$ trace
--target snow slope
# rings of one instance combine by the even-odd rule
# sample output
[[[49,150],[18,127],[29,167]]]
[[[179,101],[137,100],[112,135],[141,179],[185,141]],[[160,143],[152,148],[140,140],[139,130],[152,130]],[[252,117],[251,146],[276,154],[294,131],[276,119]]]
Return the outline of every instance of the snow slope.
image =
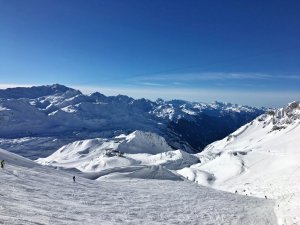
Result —
[[[180,150],[174,150],[168,145],[164,138],[154,133],[138,131],[135,131],[128,135],[122,135],[109,139],[101,139],[101,138],[78,141],[74,142],[62,147],[51,155],[45,158],[41,158],[36,161],[42,164],[68,168],[75,168],[84,172],[97,172],[112,168],[121,168],[131,166],[139,166],[143,165],[150,166],[156,166],[160,165],[168,169],[174,170],[183,168],[199,162],[199,159],[195,156]],[[116,169],[111,172],[116,172]]]
[[[187,224],[262,224],[276,224],[276,219],[273,210],[274,201],[250,197],[242,196],[215,190],[184,181],[127,179],[119,180],[91,180],[77,176],[76,183],[71,180],[74,174],[45,166],[41,166],[31,161],[0,149],[0,159],[5,159],[7,163],[4,169],[0,169],[1,185],[0,194],[1,198],[0,213],[0,220],[2,224],[22,224],[26,225],[39,224],[62,224],[66,225],[103,224]]]
[[[223,190],[232,192],[236,191],[241,194],[251,196],[264,197],[276,199],[277,203],[275,209],[279,220],[279,224],[300,224],[300,152],[299,148],[300,144],[300,102],[294,102],[289,104],[286,108],[270,111],[242,127],[224,139],[210,144],[203,152],[199,154],[202,163],[177,171],[182,175],[201,184]]]

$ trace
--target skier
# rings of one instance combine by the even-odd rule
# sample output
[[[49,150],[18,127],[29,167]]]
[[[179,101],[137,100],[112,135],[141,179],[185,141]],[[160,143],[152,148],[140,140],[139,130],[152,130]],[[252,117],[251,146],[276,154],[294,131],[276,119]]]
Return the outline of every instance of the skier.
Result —
[[[1,162],[1,168],[4,168],[4,165],[5,163],[3,159]]]
[[[76,178],[77,177],[73,176],[73,180],[75,183]]]

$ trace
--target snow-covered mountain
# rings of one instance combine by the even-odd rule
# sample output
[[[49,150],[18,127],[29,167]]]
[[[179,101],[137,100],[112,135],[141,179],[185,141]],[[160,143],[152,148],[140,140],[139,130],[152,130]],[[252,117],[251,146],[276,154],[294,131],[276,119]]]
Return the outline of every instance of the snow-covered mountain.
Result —
[[[11,88],[0,91],[0,147],[30,158],[35,158],[47,156],[65,144],[78,140],[96,138],[110,138],[122,134],[128,134],[136,130],[146,131],[158,134],[164,137],[169,145],[176,149],[181,149],[187,152],[200,152],[207,144],[224,137],[238,128],[261,114],[265,110],[249,107],[215,102],[210,104],[190,102],[178,100],[166,101],[159,99],[155,102],[144,99],[134,99],[124,95],[112,96],[106,96],[97,92],[90,95],[84,95],[80,91],[60,85],[54,85],[33,87],[29,88]]]
[[[264,197],[269,198],[276,199],[277,203],[275,209],[276,214],[280,217],[279,224],[300,224],[300,148],[300,102],[292,102],[287,107],[276,110],[271,110],[245,125],[225,138],[215,142],[207,146],[204,151],[198,154],[201,162],[190,167],[177,171],[182,175],[201,184],[223,190],[250,196]]]
[[[36,161],[42,164],[66,168],[75,168],[83,172],[97,172],[107,170],[106,174],[119,173],[124,171],[124,167],[130,167],[141,168],[145,166],[161,166],[165,169],[176,170],[184,168],[199,162],[198,158],[181,150],[173,150],[167,143],[164,138],[153,133],[138,131],[136,131],[128,135],[121,135],[113,138],[105,139],[100,138],[78,141],[76,141],[60,148],[53,154],[45,158],[41,158]]]

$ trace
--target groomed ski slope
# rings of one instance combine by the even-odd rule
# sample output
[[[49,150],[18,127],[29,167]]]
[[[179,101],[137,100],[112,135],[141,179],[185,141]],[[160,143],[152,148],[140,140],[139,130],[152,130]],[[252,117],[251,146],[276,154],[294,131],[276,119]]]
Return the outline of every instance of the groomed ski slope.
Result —
[[[110,180],[89,180],[78,176],[75,184],[72,180],[72,174],[65,171],[39,165],[31,161],[0,149],[0,158],[6,161],[5,168],[0,170],[1,183],[0,194],[1,199],[0,212],[0,224],[68,224],[72,225],[81,224],[160,224],[233,224],[276,224],[276,219],[273,211],[274,201],[238,195],[215,190],[187,181],[152,180],[132,179]]]

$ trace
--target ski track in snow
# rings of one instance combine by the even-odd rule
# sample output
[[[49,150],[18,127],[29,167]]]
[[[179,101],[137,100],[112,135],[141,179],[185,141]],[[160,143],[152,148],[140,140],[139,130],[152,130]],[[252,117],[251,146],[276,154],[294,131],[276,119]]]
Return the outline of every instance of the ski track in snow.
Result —
[[[0,224],[64,224],[68,225],[87,224],[202,224],[276,224],[276,218],[273,211],[274,201],[238,195],[215,190],[187,181],[145,180],[132,179],[113,181],[96,181],[78,177],[75,184],[72,180],[72,174],[44,166],[34,166],[30,168],[9,164],[0,170],[1,184],[0,195],[1,199],[0,212]]]

